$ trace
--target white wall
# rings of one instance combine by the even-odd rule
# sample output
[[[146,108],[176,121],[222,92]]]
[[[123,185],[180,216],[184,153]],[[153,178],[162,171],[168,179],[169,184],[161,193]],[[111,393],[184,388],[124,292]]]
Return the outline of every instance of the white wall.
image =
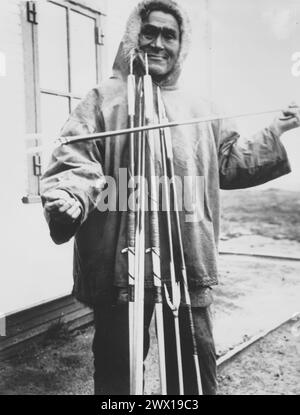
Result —
[[[6,63],[6,75],[0,77],[1,156],[0,169],[1,191],[1,218],[0,247],[1,251],[0,274],[0,312],[7,313],[30,306],[63,294],[69,293],[71,288],[71,246],[56,247],[50,240],[40,204],[25,205],[20,201],[25,194],[27,177],[25,159],[25,115],[23,53],[19,1],[6,0],[0,2],[0,51],[4,54]]]

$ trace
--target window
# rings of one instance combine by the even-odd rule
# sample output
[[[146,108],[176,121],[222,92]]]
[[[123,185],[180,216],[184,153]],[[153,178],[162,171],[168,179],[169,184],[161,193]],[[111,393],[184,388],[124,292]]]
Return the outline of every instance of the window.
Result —
[[[103,34],[100,23],[101,13],[84,5],[69,1],[48,1],[44,0],[37,2],[26,2],[24,10],[23,29],[24,37],[25,69],[27,147],[51,144],[58,135],[69,114],[91,87],[95,86],[101,79],[101,59],[103,40]],[[41,154],[28,154],[28,183],[27,196],[22,199],[24,203],[39,201],[39,178],[43,171],[44,166],[48,163],[50,152],[45,151]]]

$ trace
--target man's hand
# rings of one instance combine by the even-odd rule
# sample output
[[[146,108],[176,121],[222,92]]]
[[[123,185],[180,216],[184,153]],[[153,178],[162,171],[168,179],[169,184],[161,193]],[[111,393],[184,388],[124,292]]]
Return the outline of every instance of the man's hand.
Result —
[[[74,222],[78,219],[81,214],[81,206],[79,202],[72,197],[70,195],[68,192],[61,190],[54,190],[44,195],[46,202],[44,206],[45,210],[50,214],[52,219],[58,222],[66,224],[70,224]]]
[[[283,115],[276,118],[273,122],[271,126],[271,128],[274,132],[276,135],[280,136],[287,131],[288,131],[295,128],[300,127],[300,108],[297,104],[293,103],[291,103],[287,108],[283,110]]]

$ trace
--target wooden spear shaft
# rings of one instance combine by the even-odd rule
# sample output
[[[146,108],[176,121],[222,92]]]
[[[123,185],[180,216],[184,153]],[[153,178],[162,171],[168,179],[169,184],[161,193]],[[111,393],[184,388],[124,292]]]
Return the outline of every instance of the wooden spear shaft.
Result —
[[[144,372],[143,368],[144,354],[144,294],[145,260],[145,139],[143,131],[140,132],[137,138],[137,148],[138,160],[137,175],[139,179],[138,194],[138,206],[136,207],[137,213],[135,247],[136,245],[135,268],[135,276],[136,274],[135,289],[134,316],[134,362],[133,366],[134,376],[134,395],[143,395]],[[142,84],[140,82],[139,89],[139,125],[144,122],[143,100],[144,96]]]
[[[135,353],[134,346],[134,313],[135,291],[136,274],[135,263],[135,257],[136,253],[135,244],[135,205],[131,206],[128,206],[127,221],[127,230],[128,248],[122,251],[123,253],[127,252],[128,256],[128,314],[129,336],[129,360],[130,364],[129,368],[130,372],[130,394],[134,395],[134,357]],[[135,78],[132,72],[132,60],[131,58],[130,73],[127,81],[128,111],[129,127],[134,128],[135,108],[135,97],[136,93],[135,82]],[[131,183],[130,189],[132,189],[129,195],[132,195],[134,191],[135,160],[134,149],[134,133],[129,133],[129,157],[128,176]],[[129,200],[133,205],[133,196]]]
[[[161,389],[161,394],[166,396],[167,392],[166,367],[165,354],[164,328],[163,317],[163,308],[162,285],[160,255],[160,244],[158,210],[158,200],[157,189],[155,179],[155,172],[154,163],[150,152],[150,196],[151,200],[150,219],[150,233],[151,247],[146,251],[151,253],[152,258],[153,280],[155,292],[155,313],[159,360],[159,365]],[[153,137],[151,137],[151,133],[149,133],[150,137],[148,137],[149,147],[153,149]]]
[[[173,194],[176,227],[180,256],[180,264],[182,280],[182,285],[183,285],[185,301],[188,313],[189,325],[192,340],[193,350],[193,355],[196,378],[198,393],[199,395],[203,395],[198,352],[196,341],[194,324],[193,320],[191,302],[188,286],[187,274],[185,261],[181,228],[179,214],[177,192],[175,180],[175,175],[173,161],[173,151],[170,130],[166,128],[163,132],[165,152],[167,159]],[[159,87],[157,93],[158,97],[158,101],[163,121],[167,122],[166,114]]]
[[[164,183],[164,188],[166,207],[166,213],[168,234],[168,238],[170,261],[171,291],[172,289],[172,300],[171,300],[167,289],[165,285],[165,291],[167,302],[172,312],[174,317],[175,337],[177,356],[178,382],[179,380],[179,394],[184,395],[183,375],[182,360],[181,343],[180,339],[179,318],[180,294],[180,283],[176,281],[175,265],[174,261],[173,246],[172,233],[170,211],[170,203],[168,193],[168,188],[166,180],[167,178],[165,158],[165,151],[163,147],[163,139],[161,133],[162,163],[163,167]]]
[[[58,138],[50,144],[46,144],[30,148],[26,150],[27,154],[34,154],[40,152],[52,150],[63,145],[103,139],[103,138],[112,137],[133,133],[137,133],[152,130],[156,130],[180,126],[191,125],[221,120],[231,119],[235,119],[266,114],[270,114],[282,112],[282,109],[274,109],[270,110],[257,112],[252,112],[233,114],[226,114],[212,115],[196,118],[156,124],[152,124],[145,126],[139,126],[135,127],[109,131],[99,132],[91,134],[78,135],[74,136],[63,136]],[[37,136],[34,134],[33,138]],[[284,121],[284,118],[280,119]]]
[[[164,181],[164,189],[166,208],[167,229],[168,235],[168,239],[170,262],[171,289],[172,293],[172,299],[170,299],[169,293],[165,284],[165,290],[166,300],[173,314],[174,320],[175,337],[177,361],[178,378],[179,388],[179,394],[183,396],[184,392],[183,373],[181,344],[179,322],[180,291],[180,283],[176,281],[175,267],[173,246],[172,231],[170,209],[170,203],[167,182],[167,174],[166,155],[163,136],[163,130],[160,128],[160,142],[162,162],[162,166]],[[161,114],[159,111],[159,121],[161,122]]]
[[[155,173],[155,165],[154,161],[155,157],[155,150],[154,133],[151,129],[147,134],[149,170],[150,188],[150,234],[151,248],[146,251],[151,252],[152,262],[153,280],[155,292],[155,311],[157,338],[158,345],[161,392],[162,395],[167,395],[166,363],[165,356],[164,326],[163,319],[162,283],[161,278],[160,249],[159,221],[158,214],[159,205],[158,200],[158,192]],[[145,116],[146,124],[152,123],[154,118],[153,97],[153,89],[152,80],[148,72],[148,60],[146,54],[146,74],[144,78],[145,108]]]
[[[132,132],[142,132],[152,130],[161,129],[169,127],[169,128],[179,126],[190,125],[213,121],[216,121],[222,119],[229,119],[240,118],[248,116],[253,116],[265,114],[277,113],[283,110],[280,109],[271,110],[260,112],[247,113],[243,113],[232,115],[224,114],[216,115],[212,115],[186,120],[182,120],[171,122],[164,122],[157,124],[152,124],[144,126],[117,130],[106,132],[98,133],[87,135],[70,136],[62,137],[58,138],[58,144],[69,144],[78,142],[82,141],[99,139],[108,137],[112,137],[120,135],[125,135]]]

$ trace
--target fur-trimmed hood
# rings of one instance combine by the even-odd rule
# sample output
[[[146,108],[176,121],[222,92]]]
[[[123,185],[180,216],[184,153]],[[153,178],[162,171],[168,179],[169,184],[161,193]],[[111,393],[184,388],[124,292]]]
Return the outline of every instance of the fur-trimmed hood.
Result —
[[[119,47],[118,52],[113,67],[113,72],[114,76],[126,79],[129,72],[130,55],[132,50],[138,50],[138,38],[140,33],[142,22],[141,14],[144,9],[151,4],[155,4],[159,6],[159,4],[167,5],[170,8],[178,15],[181,17],[182,22],[180,26],[181,36],[181,45],[179,57],[173,70],[168,76],[161,81],[160,86],[173,86],[176,84],[181,72],[183,62],[187,56],[190,44],[191,27],[189,19],[187,15],[175,1],[171,0],[144,0],[135,7],[128,19],[124,35]]]

